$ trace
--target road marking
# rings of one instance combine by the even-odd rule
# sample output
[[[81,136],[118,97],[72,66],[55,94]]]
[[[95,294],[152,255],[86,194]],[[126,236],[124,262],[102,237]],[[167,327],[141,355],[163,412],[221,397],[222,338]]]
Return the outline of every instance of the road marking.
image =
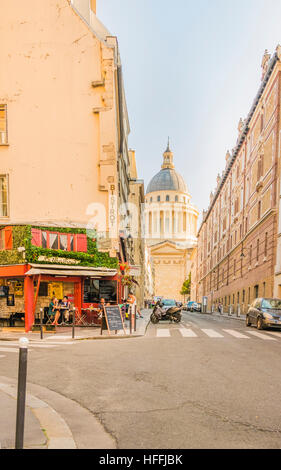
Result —
[[[274,331],[276,332],[271,331],[267,331],[268,334],[275,335],[277,337],[281,338],[281,332],[278,332]]]
[[[223,335],[222,335],[214,330],[210,329],[202,329],[203,332],[208,336],[212,338],[223,338]]]
[[[19,352],[19,348],[8,348],[0,347],[0,351],[3,352],[10,352],[17,353]]]
[[[190,329],[182,328],[179,330],[182,336],[185,337],[199,337]]]
[[[222,330],[233,336],[240,339],[250,339],[249,337],[243,334],[238,332],[239,331],[228,329],[224,329]]]
[[[169,337],[171,336],[170,331],[169,329],[158,329],[157,332],[157,337]]]
[[[249,335],[250,334],[264,340],[269,340],[276,341],[276,339],[269,336],[265,334],[260,333],[255,331],[249,331]]]

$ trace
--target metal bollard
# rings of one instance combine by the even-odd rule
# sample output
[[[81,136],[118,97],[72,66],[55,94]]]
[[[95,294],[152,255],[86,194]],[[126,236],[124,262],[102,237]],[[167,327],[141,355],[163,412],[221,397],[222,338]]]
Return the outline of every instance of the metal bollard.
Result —
[[[17,405],[16,427],[15,446],[16,449],[23,449],[24,437],[25,406],[26,398],[26,388],[27,366],[28,344],[29,343],[28,339],[23,337],[19,341],[19,357],[18,380]]]
[[[137,305],[135,305],[134,312],[134,330],[136,333],[137,325]]]
[[[43,310],[44,309],[40,308],[40,337],[42,341],[43,338]]]
[[[131,304],[129,308],[130,310],[130,336],[132,333],[132,308]]]
[[[76,308],[74,308],[73,315],[72,331],[72,337],[74,340],[75,334],[75,316]]]

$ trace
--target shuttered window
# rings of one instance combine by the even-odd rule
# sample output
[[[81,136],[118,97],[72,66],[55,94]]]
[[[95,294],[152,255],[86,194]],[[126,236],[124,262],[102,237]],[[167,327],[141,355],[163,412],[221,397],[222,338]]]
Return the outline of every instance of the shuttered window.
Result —
[[[56,250],[68,251],[83,252],[87,252],[87,238],[86,234],[73,234],[54,232],[43,231],[39,229],[32,228],[32,245],[34,246]]]
[[[11,250],[13,247],[13,236],[12,227],[6,227],[0,230],[0,249],[1,251],[6,250]]]

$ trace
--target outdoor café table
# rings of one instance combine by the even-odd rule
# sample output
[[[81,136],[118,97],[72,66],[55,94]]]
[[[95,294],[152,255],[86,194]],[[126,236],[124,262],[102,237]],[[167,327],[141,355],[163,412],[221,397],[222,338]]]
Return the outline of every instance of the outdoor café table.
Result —
[[[61,324],[65,324],[66,323],[64,317],[64,312],[63,312],[64,310],[67,311],[65,310],[69,311],[70,309],[69,307],[65,307],[59,306],[55,308],[57,309],[55,310],[59,310],[60,311],[61,319]]]
[[[99,321],[99,309],[95,308],[85,308],[87,309],[82,309],[83,312],[85,312],[86,321],[88,325],[93,326],[93,325],[98,326],[99,326],[98,319]]]

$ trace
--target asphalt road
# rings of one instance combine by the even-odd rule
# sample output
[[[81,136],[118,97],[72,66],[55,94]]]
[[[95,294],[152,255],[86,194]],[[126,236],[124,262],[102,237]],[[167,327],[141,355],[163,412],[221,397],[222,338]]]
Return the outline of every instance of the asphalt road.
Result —
[[[29,357],[28,381],[48,388],[76,401],[95,415],[114,439],[119,449],[140,448],[160,449],[223,448],[281,448],[281,332],[259,332],[254,328],[246,328],[244,323],[231,319],[193,313],[184,313],[182,325],[163,323],[149,326],[145,337],[136,339],[96,340],[82,341],[77,344],[46,349],[35,349]],[[7,352],[0,352],[0,376],[17,377],[17,355]]]

